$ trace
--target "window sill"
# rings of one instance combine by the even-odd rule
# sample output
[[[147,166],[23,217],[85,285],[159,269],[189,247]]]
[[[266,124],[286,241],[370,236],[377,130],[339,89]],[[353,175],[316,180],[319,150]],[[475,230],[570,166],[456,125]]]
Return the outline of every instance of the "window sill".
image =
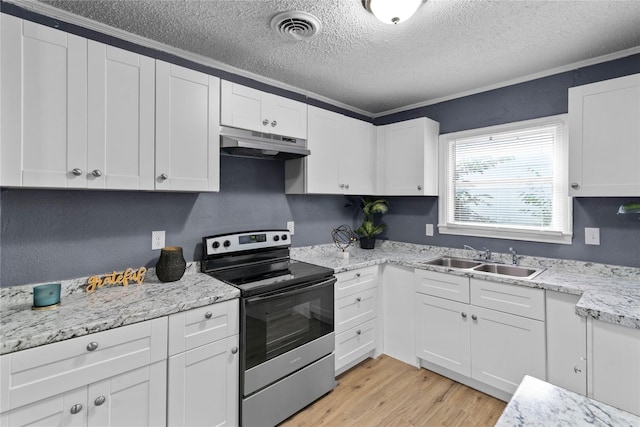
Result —
[[[483,228],[457,225],[444,225],[438,224],[438,230],[440,234],[458,235],[480,237],[513,240],[539,242],[546,243],[563,244],[572,245],[572,233],[549,232],[506,229],[501,227],[481,227]]]

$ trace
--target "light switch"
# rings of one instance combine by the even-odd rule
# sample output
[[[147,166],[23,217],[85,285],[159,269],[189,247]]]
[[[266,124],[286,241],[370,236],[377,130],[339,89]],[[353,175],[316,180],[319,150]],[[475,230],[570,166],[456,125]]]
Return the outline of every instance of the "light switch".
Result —
[[[585,244],[588,245],[600,245],[600,229],[598,228],[585,228]]]

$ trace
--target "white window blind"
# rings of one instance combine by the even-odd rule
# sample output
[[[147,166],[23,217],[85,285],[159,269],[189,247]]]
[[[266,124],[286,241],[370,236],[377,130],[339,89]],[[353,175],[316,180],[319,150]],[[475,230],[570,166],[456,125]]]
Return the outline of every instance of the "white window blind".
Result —
[[[564,243],[571,243],[571,207],[567,184],[567,141],[564,121],[557,117],[518,123],[441,136],[441,154],[445,155],[444,163],[446,175],[440,202],[440,232],[444,233]]]

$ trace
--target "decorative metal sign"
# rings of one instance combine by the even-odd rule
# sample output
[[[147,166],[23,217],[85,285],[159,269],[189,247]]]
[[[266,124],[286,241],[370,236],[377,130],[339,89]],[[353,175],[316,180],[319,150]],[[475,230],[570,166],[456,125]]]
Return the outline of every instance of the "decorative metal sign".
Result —
[[[127,286],[131,282],[136,282],[139,286],[144,280],[147,269],[145,267],[141,267],[135,272],[131,267],[122,272],[118,272],[114,271],[113,273],[100,277],[101,276],[93,276],[89,277],[86,288],[86,293],[93,293],[96,289],[106,285],[120,285]]]

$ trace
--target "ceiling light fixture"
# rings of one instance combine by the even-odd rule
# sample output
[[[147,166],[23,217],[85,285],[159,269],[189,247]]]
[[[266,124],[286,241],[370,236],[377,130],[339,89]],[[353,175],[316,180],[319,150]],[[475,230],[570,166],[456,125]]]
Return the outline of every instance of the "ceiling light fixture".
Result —
[[[405,21],[410,18],[424,1],[425,0],[362,0],[363,6],[377,18],[382,22],[388,24],[397,24]]]

